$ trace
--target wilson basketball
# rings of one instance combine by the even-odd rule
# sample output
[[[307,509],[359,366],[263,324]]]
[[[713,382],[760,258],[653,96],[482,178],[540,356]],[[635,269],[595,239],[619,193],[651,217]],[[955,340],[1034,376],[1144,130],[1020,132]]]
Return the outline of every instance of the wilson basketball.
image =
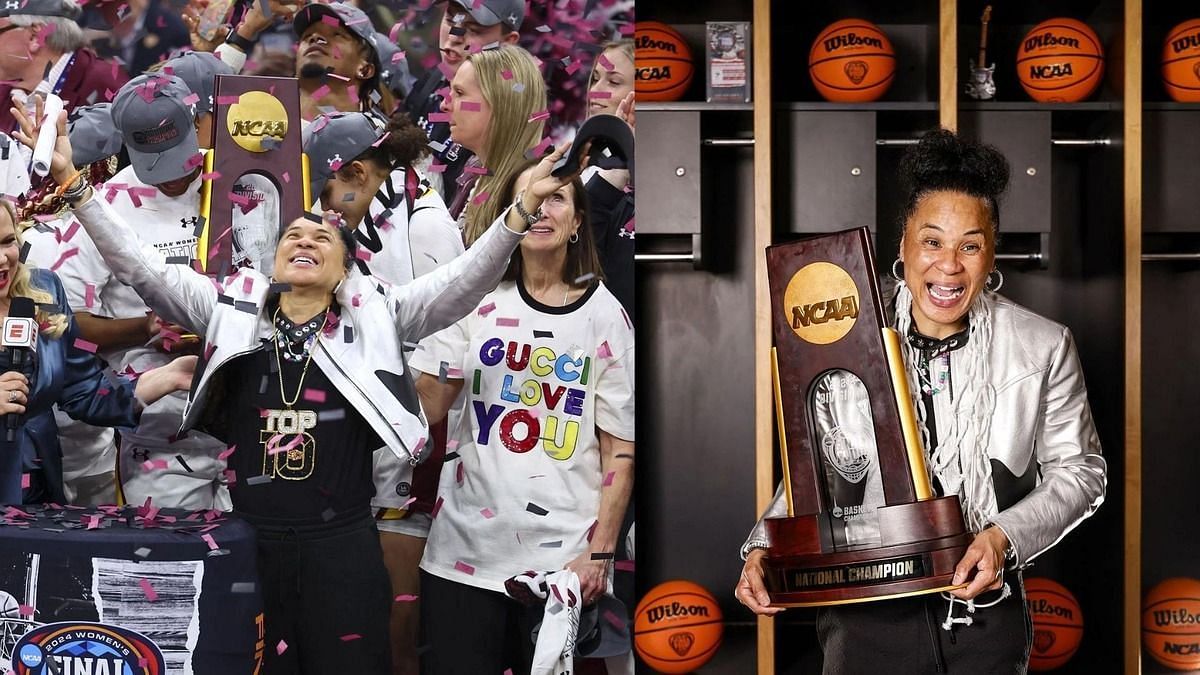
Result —
[[[661,673],[688,673],[698,668],[711,659],[720,645],[723,631],[722,614],[715,598],[703,587],[690,581],[676,580],[662,583],[650,590],[638,604],[635,615],[634,630],[634,642],[637,652],[646,664]]]
[[[1025,580],[1026,601],[1033,627],[1033,642],[1030,654],[1030,669],[1036,671],[1046,671],[1059,668],[1072,658],[1080,644],[1083,633],[1083,618],[1078,602],[1071,592],[1060,584],[1050,579],[1034,577]]]
[[[1200,580],[1178,577],[1165,580],[1150,590],[1143,601],[1142,626],[1143,643],[1147,652],[1161,664],[1175,670],[1188,671],[1200,669]]]
[[[1183,22],[1171,29],[1164,41],[1162,63],[1162,74],[1164,87],[1171,98],[1179,102],[1200,102],[1200,19],[1194,19]]]
[[[635,35],[635,91],[639,101],[674,101],[682,97],[690,85],[694,72],[691,50],[682,36],[668,25],[652,21],[636,22]]]
[[[877,100],[888,90],[895,76],[895,57],[893,47],[885,33],[873,23],[859,19],[844,19],[827,26],[818,36],[811,47],[809,57],[809,73],[815,87],[822,97],[833,102],[867,102]]]
[[[1076,102],[1084,100],[1094,93],[1103,78],[1104,66],[1104,53],[1098,37],[1092,29],[1082,22],[1068,18],[1056,18],[1039,23],[1023,39],[1017,53],[1017,69],[1021,84],[1030,97],[1039,102]]]

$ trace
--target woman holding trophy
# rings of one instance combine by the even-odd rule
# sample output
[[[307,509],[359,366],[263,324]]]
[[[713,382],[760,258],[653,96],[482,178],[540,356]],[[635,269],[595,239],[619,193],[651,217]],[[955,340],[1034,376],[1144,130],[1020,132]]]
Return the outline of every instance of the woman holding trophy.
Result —
[[[959,496],[965,523],[975,537],[954,569],[951,594],[934,594],[820,608],[816,623],[827,673],[897,672],[1025,672],[1032,633],[1023,599],[1021,570],[1062,538],[1103,503],[1106,472],[1071,331],[995,293],[1004,280],[995,266],[1000,197],[1009,181],[1009,164],[998,151],[941,130],[930,133],[905,155],[900,171],[908,186],[899,254],[892,271],[899,285],[884,304],[901,339],[905,367],[935,493]],[[758,614],[773,615],[784,609],[771,603],[764,581],[764,560],[771,542],[761,519],[741,550],[746,563],[734,593],[738,600]],[[782,486],[762,518],[786,516],[787,507]]]

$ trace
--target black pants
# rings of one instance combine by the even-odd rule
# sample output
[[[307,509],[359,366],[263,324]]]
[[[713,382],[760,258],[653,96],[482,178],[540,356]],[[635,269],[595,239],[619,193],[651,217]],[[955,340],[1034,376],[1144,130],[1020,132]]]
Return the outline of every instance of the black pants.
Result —
[[[264,610],[265,645],[264,675],[289,675],[345,673],[359,675],[390,675],[391,665],[388,625],[392,598],[389,578],[384,566],[378,534],[369,512],[365,509],[361,515],[320,525],[284,527],[257,523],[258,563]]]
[[[535,623],[533,612],[504,594],[446,580],[421,570],[421,616],[428,650],[422,654],[421,669],[424,675],[500,675],[510,667],[514,675],[528,674],[531,670],[534,643],[530,634]]]
[[[824,675],[869,675],[878,673],[915,674],[948,673],[952,675],[1001,674],[1023,673],[1027,671],[1032,630],[1019,574],[1006,572],[1005,579],[1014,594],[993,607],[976,608],[971,626],[955,625],[950,631],[942,630],[949,604],[940,594],[822,608],[817,615],[817,629],[824,656]],[[979,604],[999,598],[1000,592],[983,593],[978,599]],[[966,614],[964,605],[956,602],[953,616],[961,618]]]

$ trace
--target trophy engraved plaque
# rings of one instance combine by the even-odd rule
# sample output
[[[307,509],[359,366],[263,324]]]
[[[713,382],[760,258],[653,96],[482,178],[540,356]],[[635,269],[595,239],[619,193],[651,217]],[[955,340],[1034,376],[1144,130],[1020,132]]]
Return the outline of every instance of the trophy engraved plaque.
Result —
[[[775,347],[772,351],[775,398],[789,516],[765,520],[771,545],[764,560],[765,581],[773,604],[783,606],[813,606],[867,601],[949,590],[955,566],[971,541],[957,496],[935,498],[929,483],[922,446],[903,363],[899,335],[886,324],[867,227],[768,247],[767,260]]]
[[[214,88],[213,137],[205,161],[201,208],[204,224],[198,245],[199,258],[204,272],[221,278],[231,272],[234,264],[248,258],[273,259],[273,238],[264,234],[264,228],[274,228],[269,234],[276,236],[281,228],[307,212],[312,203],[309,187],[307,158],[303,154],[298,82],[294,78],[218,75]]]

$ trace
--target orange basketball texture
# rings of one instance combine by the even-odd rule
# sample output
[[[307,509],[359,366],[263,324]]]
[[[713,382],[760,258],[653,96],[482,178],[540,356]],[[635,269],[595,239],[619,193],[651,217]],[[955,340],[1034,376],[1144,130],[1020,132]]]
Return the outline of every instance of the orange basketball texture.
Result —
[[[1164,87],[1168,95],[1174,100],[1180,102],[1200,102],[1200,19],[1192,19],[1177,25],[1169,31],[1164,41],[1162,63],[1162,74]]]
[[[653,21],[636,22],[635,33],[635,91],[639,101],[674,101],[682,97],[687,90],[694,74],[694,65],[690,48],[682,36],[668,25]]]
[[[1045,671],[1059,668],[1072,658],[1080,644],[1083,633],[1083,617],[1078,602],[1071,592],[1059,583],[1046,578],[1032,577],[1025,580],[1026,602],[1033,626],[1033,642],[1030,654],[1030,670]]]
[[[1177,577],[1165,580],[1150,590],[1143,602],[1142,625],[1143,643],[1147,652],[1160,663],[1172,669],[1186,671],[1200,669],[1200,580]]]
[[[643,596],[636,609],[634,627],[636,650],[646,664],[661,673],[689,673],[710,660],[720,645],[723,631],[722,614],[715,598],[703,587],[687,580],[675,580],[659,584]]]
[[[1030,97],[1039,102],[1075,102],[1084,100],[1095,91],[1103,78],[1104,66],[1103,49],[1095,32],[1084,23],[1070,18],[1057,18],[1042,22],[1029,31],[1020,44],[1017,55],[1017,71],[1022,86]]]
[[[809,72],[815,87],[822,97],[833,102],[867,102],[877,100],[888,90],[895,76],[895,57],[893,47],[885,33],[876,24],[860,19],[843,19],[827,26],[818,36],[811,47],[809,57]]]

